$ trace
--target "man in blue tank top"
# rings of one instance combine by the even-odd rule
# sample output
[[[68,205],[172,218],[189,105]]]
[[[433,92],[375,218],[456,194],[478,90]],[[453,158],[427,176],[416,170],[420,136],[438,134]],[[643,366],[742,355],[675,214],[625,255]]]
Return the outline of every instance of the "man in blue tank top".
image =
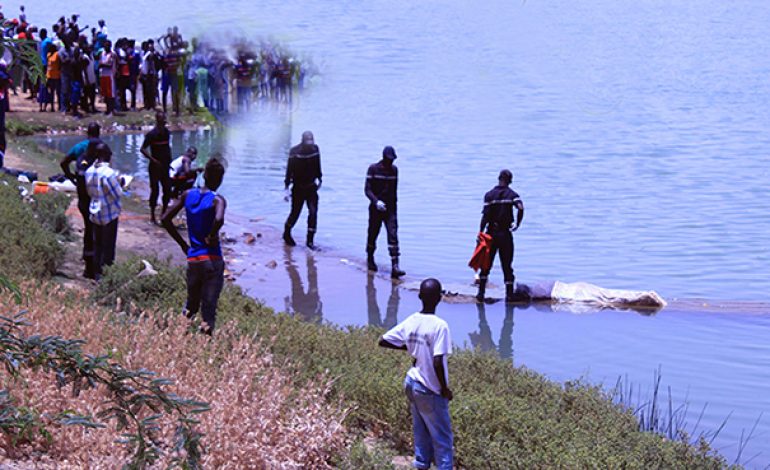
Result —
[[[188,293],[185,311],[188,318],[192,318],[201,310],[203,321],[202,331],[210,336],[215,326],[217,303],[224,284],[224,263],[219,238],[219,231],[223,225],[226,206],[226,200],[216,192],[222,182],[224,174],[224,167],[216,155],[207,162],[204,172],[205,187],[201,188],[194,188],[184,192],[162,217],[163,226],[184,251],[188,259],[187,278],[187,287]],[[180,211],[185,208],[188,229],[189,245],[179,233],[172,220]]]

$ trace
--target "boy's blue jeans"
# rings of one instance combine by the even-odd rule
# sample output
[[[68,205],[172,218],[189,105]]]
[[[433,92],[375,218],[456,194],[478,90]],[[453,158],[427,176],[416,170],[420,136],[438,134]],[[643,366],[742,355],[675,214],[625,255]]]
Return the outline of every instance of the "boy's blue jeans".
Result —
[[[428,469],[434,460],[439,470],[453,470],[453,439],[449,411],[449,400],[436,394],[414,379],[407,377],[404,383],[405,393],[411,405],[411,410],[413,418],[413,426],[415,453],[414,467],[420,469]]]

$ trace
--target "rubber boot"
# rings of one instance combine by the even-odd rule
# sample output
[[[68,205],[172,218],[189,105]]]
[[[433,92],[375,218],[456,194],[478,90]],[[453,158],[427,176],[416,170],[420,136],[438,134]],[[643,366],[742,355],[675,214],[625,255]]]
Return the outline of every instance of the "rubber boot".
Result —
[[[285,243],[289,246],[296,246],[296,243],[291,235],[290,228],[286,226],[282,236]]]
[[[506,284],[506,298],[505,296],[506,303],[511,303],[516,302],[516,298],[514,289],[514,285],[512,283],[510,284]]]
[[[476,300],[482,304],[485,300],[485,292],[487,281],[487,279],[479,279],[478,284],[478,292],[476,296]]]
[[[376,272],[378,271],[378,268],[374,258],[374,254],[372,253],[368,253],[367,256],[367,267],[369,271]]]
[[[399,266],[399,258],[397,257],[393,257],[392,259],[392,263],[391,278],[396,279],[400,278],[406,274],[405,271],[401,270]]]
[[[314,243],[314,237],[315,233],[313,232],[308,232],[307,235],[306,242],[306,246],[311,250],[316,250],[317,248]]]

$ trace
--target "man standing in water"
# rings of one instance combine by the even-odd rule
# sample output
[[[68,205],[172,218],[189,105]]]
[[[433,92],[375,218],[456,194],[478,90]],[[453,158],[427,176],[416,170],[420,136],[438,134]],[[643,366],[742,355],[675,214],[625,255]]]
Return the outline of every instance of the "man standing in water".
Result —
[[[224,284],[224,263],[219,238],[219,231],[224,223],[226,200],[215,192],[222,183],[225,170],[218,157],[214,157],[207,162],[204,172],[205,187],[201,188],[194,188],[184,192],[180,198],[162,217],[162,225],[183,250],[188,259],[187,276],[187,300],[184,313],[191,319],[201,310],[204,324],[202,330],[206,334],[212,334],[215,326],[218,300]],[[173,223],[174,218],[183,207],[186,211],[189,245],[182,237]]]
[[[453,394],[448,385],[449,381],[446,358],[452,351],[450,331],[446,322],[435,315],[436,307],[441,300],[442,290],[440,282],[433,278],[424,280],[421,284],[419,296],[423,306],[421,312],[414,314],[384,334],[378,342],[381,347],[407,350],[413,359],[413,366],[407,373],[404,384],[406,395],[410,403],[412,411],[415,454],[414,466],[419,469],[428,469],[434,461],[439,470],[451,470],[453,466],[453,436],[449,411],[449,401],[453,399]]]
[[[518,194],[509,187],[513,179],[513,174],[509,170],[505,169],[499,173],[498,185],[484,195],[484,206],[479,231],[488,233],[492,238],[492,245],[490,261],[494,261],[495,254],[499,253],[500,262],[503,271],[506,290],[506,302],[515,301],[515,291],[514,286],[515,278],[512,266],[514,251],[513,233],[519,228],[524,216],[524,206]],[[490,262],[490,268],[481,271],[476,299],[482,303],[485,298],[485,290],[491,268]],[[518,210],[514,226],[513,211],[514,206]]]
[[[85,264],[84,277],[91,279],[95,278],[93,226],[89,214],[90,199],[85,182],[85,173],[93,164],[96,158],[95,151],[95,144],[102,142],[99,138],[100,132],[99,124],[91,122],[88,127],[87,138],[72,147],[60,164],[64,174],[69,179],[76,185],[78,200],[78,209],[83,219],[84,226],[82,258]],[[74,161],[76,165],[75,172],[72,172],[71,165]]]
[[[406,274],[399,266],[399,246],[397,232],[397,195],[398,169],[393,163],[397,156],[393,147],[387,145],[383,150],[382,160],[369,166],[365,186],[365,194],[370,199],[367,245],[367,266],[370,271],[378,271],[374,256],[376,241],[382,225],[386,226],[388,247],[392,263],[391,277],[396,279]]]
[[[308,213],[306,246],[311,249],[315,249],[314,238],[317,226],[318,192],[322,184],[322,177],[319,148],[314,142],[314,137],[311,131],[304,131],[301,143],[291,148],[288,159],[285,180],[285,201],[291,200],[291,211],[285,223],[283,238],[286,244],[290,246],[296,246],[295,242],[291,235],[291,230],[298,220],[303,204],[307,205]],[[289,185],[292,185],[291,192],[289,192]]]
[[[156,115],[156,125],[151,131],[147,133],[141,148],[141,153],[149,160],[150,196],[149,204],[151,211],[151,220],[153,224],[157,224],[156,215],[157,200],[159,195],[159,185],[162,189],[162,209],[161,214],[165,213],[171,198],[171,187],[169,173],[171,161],[170,133],[166,126],[166,114],[159,111]]]

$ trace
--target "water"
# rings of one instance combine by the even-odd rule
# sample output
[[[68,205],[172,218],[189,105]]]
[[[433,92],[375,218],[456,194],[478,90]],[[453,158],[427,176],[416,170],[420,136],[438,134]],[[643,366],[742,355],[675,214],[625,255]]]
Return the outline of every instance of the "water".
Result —
[[[511,168],[528,213],[516,238],[516,270],[520,280],[586,281],[609,287],[658,290],[664,297],[766,302],[770,281],[764,270],[770,260],[770,192],[768,188],[770,101],[767,30],[770,4],[757,0],[735,3],[712,0],[677,4],[662,1],[530,2],[371,2],[229,2],[227,10],[208,0],[190,4],[137,2],[111,5],[82,2],[90,23],[103,16],[113,32],[158,36],[165,24],[178,24],[185,34],[227,28],[255,36],[270,34],[314,58],[323,73],[290,111],[266,107],[240,119],[224,133],[185,138],[208,148],[227,148],[230,165],[223,189],[232,211],[280,226],[289,208],[280,200],[286,150],[305,129],[312,129],[321,148],[325,177],[321,195],[318,243],[352,258],[363,257],[367,201],[363,195],[364,173],[386,144],[394,145],[400,157],[400,233],[404,267],[414,276],[436,275],[446,282],[465,283],[471,278],[466,264],[472,249],[484,192],[493,187],[498,169]],[[513,332],[513,360],[562,381],[588,373],[591,380],[613,384],[620,374],[647,385],[660,364],[665,382],[681,400],[688,392],[694,410],[710,402],[705,427],[716,428],[730,410],[735,413],[716,445],[733,458],[741,428],[750,428],[759,414],[770,410],[767,337],[769,316],[666,310],[652,318],[621,311],[579,315],[560,312],[516,311]],[[366,293],[364,277],[353,298],[320,270],[318,280],[325,318],[342,323],[366,323]],[[478,314],[473,306],[444,306],[456,342],[469,341],[469,332],[478,331]],[[765,452],[750,465],[770,464],[769,423],[762,421],[752,449]],[[501,305],[485,312],[496,346],[506,313]],[[134,168],[139,139],[130,137],[112,144],[127,151],[119,160]],[[54,6],[49,22],[60,14],[56,3],[44,0],[29,15],[34,22],[44,7]],[[281,306],[290,292],[254,292]],[[415,308],[416,298],[404,293],[398,319]],[[380,312],[385,317],[387,289],[379,288]],[[175,154],[188,143],[176,137]],[[156,11],[157,20],[144,21],[148,11]]]

